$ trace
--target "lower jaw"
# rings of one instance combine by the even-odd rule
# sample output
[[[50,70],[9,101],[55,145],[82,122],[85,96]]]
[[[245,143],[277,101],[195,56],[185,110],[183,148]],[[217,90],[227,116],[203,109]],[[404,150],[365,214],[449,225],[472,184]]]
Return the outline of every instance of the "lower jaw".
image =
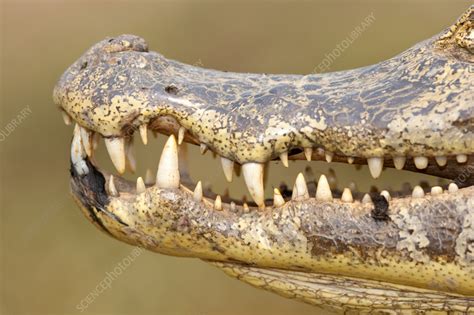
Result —
[[[375,204],[358,202],[346,203],[339,200],[324,202],[311,198],[298,198],[288,201],[284,205],[259,211],[248,211],[242,206],[232,207],[225,202],[219,212],[214,209],[213,202],[205,199],[201,202],[196,202],[191,191],[183,185],[173,189],[165,189],[152,186],[140,193],[135,193],[133,185],[118,177],[115,183],[120,195],[110,196],[107,191],[108,180],[88,161],[89,173],[79,176],[72,166],[72,190],[76,200],[87,217],[97,226],[119,240],[165,254],[199,258],[214,261],[231,262],[264,268],[274,268],[352,277],[472,296],[474,292],[474,258],[471,251],[474,237],[474,187],[463,188],[454,193],[445,192],[435,196],[395,198],[391,200],[388,212],[379,217],[374,215]]]

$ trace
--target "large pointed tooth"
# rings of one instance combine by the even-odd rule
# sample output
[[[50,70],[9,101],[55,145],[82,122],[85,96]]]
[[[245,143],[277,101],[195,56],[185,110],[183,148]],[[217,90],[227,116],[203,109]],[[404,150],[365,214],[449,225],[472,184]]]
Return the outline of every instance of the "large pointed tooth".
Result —
[[[182,143],[184,139],[185,132],[185,128],[184,127],[180,127],[178,133],[178,143],[179,145],[182,144]]]
[[[447,157],[445,156],[436,156],[435,159],[438,165],[442,167],[446,165],[447,163]]]
[[[222,202],[221,197],[222,196],[218,195],[217,196],[214,203],[214,209],[218,211],[222,210]]]
[[[412,197],[415,198],[423,198],[425,195],[423,188],[419,186],[415,186],[412,192]]]
[[[279,155],[281,156],[279,156],[282,163],[285,167],[286,167],[290,166],[288,164],[288,152],[284,152]]]
[[[443,194],[443,188],[439,186],[433,186],[431,189],[431,195],[436,196],[434,195],[439,195]]]
[[[246,163],[242,165],[242,170],[247,187],[249,192],[256,204],[260,207],[264,207],[264,189],[263,185],[264,171],[264,164],[260,163],[250,162],[251,163]]]
[[[296,179],[295,183],[293,187],[292,199],[294,200],[303,199],[307,199],[309,198],[309,194],[307,186],[306,181],[303,174],[299,173]]]
[[[362,203],[365,204],[369,204],[369,203],[371,204],[372,203],[372,199],[368,193],[367,193],[363,196],[362,200]]]
[[[202,143],[200,145],[200,152],[202,155],[206,153],[208,149],[207,145]]]
[[[425,169],[428,165],[428,158],[423,156],[417,156],[419,157],[414,157],[414,162],[417,169]]]
[[[163,149],[160,160],[157,173],[156,181],[156,185],[160,188],[179,188],[180,180],[178,150],[177,144],[174,135],[171,135],[168,139]]]
[[[72,121],[70,117],[65,111],[61,110],[62,117],[64,122],[67,126],[71,125]]]
[[[144,182],[142,178],[143,177],[138,177],[137,179],[136,186],[136,190],[138,194],[142,193],[146,191],[146,187]]]
[[[71,144],[71,161],[76,172],[80,175],[84,175],[89,173],[89,169],[85,160],[86,154],[83,148],[80,131],[80,127],[76,124],[74,129],[73,138]]]
[[[467,155],[463,154],[458,154],[456,157],[457,162],[460,163],[466,163],[468,158]]]
[[[332,162],[334,154],[334,153],[326,151],[325,154],[325,158],[328,163]]]
[[[353,201],[353,197],[350,189],[348,188],[344,188],[341,198],[341,201],[347,203],[352,203]]]
[[[304,148],[304,154],[307,160],[307,161],[311,161],[312,159],[313,149],[311,148]]]
[[[348,164],[353,164],[355,159],[354,157],[349,157],[347,158]]]
[[[454,193],[458,191],[459,190],[459,186],[458,188],[457,184],[453,183],[450,183],[448,187],[448,192],[450,193]]]
[[[316,199],[322,201],[332,201],[333,199],[331,190],[327,179],[325,175],[324,174],[320,176],[317,187],[316,194]]]
[[[223,157],[221,157],[221,163],[225,177],[228,182],[232,182],[233,172],[234,167],[234,163],[233,161]]]
[[[197,183],[193,193],[193,198],[196,202],[200,202],[202,200],[203,196],[202,184],[201,181],[197,181],[199,182]]]
[[[144,145],[147,145],[148,140],[147,133],[147,125],[145,124],[141,125],[140,124],[139,130],[140,136]]]
[[[147,185],[151,185],[154,184],[155,180],[155,177],[153,173],[150,169],[147,169],[145,175],[145,182]]]
[[[387,201],[391,201],[391,197],[390,193],[386,190],[384,190],[380,192],[380,195],[384,197],[386,200]]]
[[[107,150],[112,161],[118,172],[122,175],[125,171],[126,166],[125,149],[125,142],[124,138],[120,138],[116,137],[117,138],[105,138],[105,142]]]
[[[83,146],[87,155],[87,156],[91,157],[92,155],[93,150],[92,143],[92,132],[83,127],[80,127],[81,138],[82,140]]]
[[[402,170],[404,167],[406,161],[406,157],[404,156],[394,156],[393,159],[394,165],[397,170]]]
[[[110,175],[109,180],[108,186],[109,194],[109,195],[113,196],[117,196],[119,195],[114,183],[114,179],[113,175]]]
[[[379,177],[382,171],[384,162],[384,159],[380,157],[370,157],[372,158],[367,158],[367,161],[370,172],[373,178],[375,178],[375,179]]]
[[[273,205],[277,207],[281,206],[285,204],[285,201],[280,192],[278,188],[274,188],[273,203]]]
[[[133,139],[130,139],[130,140],[126,142],[126,149],[125,147],[126,153],[126,168],[129,169],[130,172],[134,173],[136,170],[136,162],[135,158],[133,154],[133,147],[134,147],[133,143]]]
[[[93,150],[97,150],[98,147],[101,139],[101,137],[99,133],[93,133],[92,140],[92,146]]]

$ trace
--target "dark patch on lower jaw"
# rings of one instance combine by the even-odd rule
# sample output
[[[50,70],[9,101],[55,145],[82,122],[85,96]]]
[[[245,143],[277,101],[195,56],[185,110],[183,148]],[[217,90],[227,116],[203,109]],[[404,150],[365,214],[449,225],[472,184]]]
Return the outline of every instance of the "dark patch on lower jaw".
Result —
[[[105,210],[110,201],[105,188],[105,179],[101,172],[98,171],[87,157],[85,161],[89,171],[86,175],[79,175],[76,170],[72,162],[71,163],[70,171],[72,182],[72,189],[75,196],[80,200],[82,204],[88,211],[91,220],[103,229],[106,233],[111,234],[107,229],[101,219],[95,213],[94,208],[103,212],[108,216],[112,216],[115,220],[123,225],[128,226],[124,222],[114,215]]]
[[[371,216],[377,221],[388,221],[390,220],[389,213],[389,204],[387,200],[383,196],[376,194],[372,194],[372,196],[371,197],[374,205],[374,209],[371,212]]]

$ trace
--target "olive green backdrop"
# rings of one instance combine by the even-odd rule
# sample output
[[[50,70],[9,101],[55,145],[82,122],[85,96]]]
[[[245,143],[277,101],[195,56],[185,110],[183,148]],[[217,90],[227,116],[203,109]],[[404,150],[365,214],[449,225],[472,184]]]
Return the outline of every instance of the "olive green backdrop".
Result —
[[[1,5],[1,117],[0,127],[1,191],[1,299],[0,314],[80,314],[77,306],[101,281],[132,253],[133,248],[107,237],[85,220],[69,196],[68,177],[69,146],[72,129],[65,126],[51,99],[52,88],[61,73],[91,45],[107,36],[125,33],[137,34],[147,39],[151,48],[170,58],[211,68],[235,71],[279,73],[309,73],[372,12],[376,20],[329,66],[331,71],[362,66],[389,58],[419,41],[434,35],[453,22],[470,5],[470,1],[206,1],[3,1]],[[169,257],[142,251],[111,284],[109,288],[93,299],[83,314],[178,314],[201,315],[225,314],[322,314],[315,308],[256,289],[225,276],[222,272],[198,260]],[[223,178],[217,162],[208,155],[191,160],[194,177],[211,181],[218,191],[222,190]],[[146,167],[157,167],[162,140],[160,136],[146,149],[138,145],[138,173],[142,175]],[[288,171],[278,167],[271,174],[272,180],[277,181],[283,178],[291,184],[298,168],[304,168],[304,163]],[[368,175],[367,170],[356,171],[346,167],[341,170],[341,182]],[[101,147],[99,155],[106,167],[111,167]],[[25,109],[31,110],[20,123],[16,117]],[[15,118],[17,122],[9,133],[6,128]],[[394,176],[383,175],[382,182]]]

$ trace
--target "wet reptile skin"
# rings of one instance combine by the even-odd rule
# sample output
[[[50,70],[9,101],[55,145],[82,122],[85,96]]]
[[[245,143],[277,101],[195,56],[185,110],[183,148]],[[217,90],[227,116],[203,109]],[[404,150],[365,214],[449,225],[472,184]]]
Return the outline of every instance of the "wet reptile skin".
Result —
[[[265,162],[290,149],[304,147],[322,147],[339,155],[361,157],[403,155],[418,156],[448,155],[474,152],[474,82],[471,70],[474,64],[473,11],[472,6],[451,28],[387,61],[369,67],[336,73],[301,76],[227,73],[185,65],[149,51],[144,40],[130,34],[102,41],[94,46],[65,72],[54,91],[54,100],[78,123],[107,137],[124,136],[144,123],[158,130],[158,116],[172,117],[188,130],[187,141],[193,143],[205,143],[214,151],[239,163],[254,161]],[[164,254],[200,258],[212,263],[230,275],[258,287],[329,309],[348,313],[453,314],[474,313],[474,186],[466,187],[456,193],[422,198],[395,198],[390,202],[387,220],[377,220],[372,216],[373,204],[330,202],[321,202],[314,199],[287,201],[284,206],[246,212],[239,206],[232,212],[227,204],[222,211],[214,211],[210,201],[195,202],[191,191],[182,185],[179,189],[161,189],[154,186],[137,195],[133,184],[120,178],[115,179],[120,197],[109,196],[105,190],[107,174],[87,161],[89,173],[81,175],[71,168],[71,184],[74,198],[88,219],[114,238]],[[463,183],[471,186],[474,166],[471,161],[453,176]],[[171,133],[172,126],[160,131]]]

